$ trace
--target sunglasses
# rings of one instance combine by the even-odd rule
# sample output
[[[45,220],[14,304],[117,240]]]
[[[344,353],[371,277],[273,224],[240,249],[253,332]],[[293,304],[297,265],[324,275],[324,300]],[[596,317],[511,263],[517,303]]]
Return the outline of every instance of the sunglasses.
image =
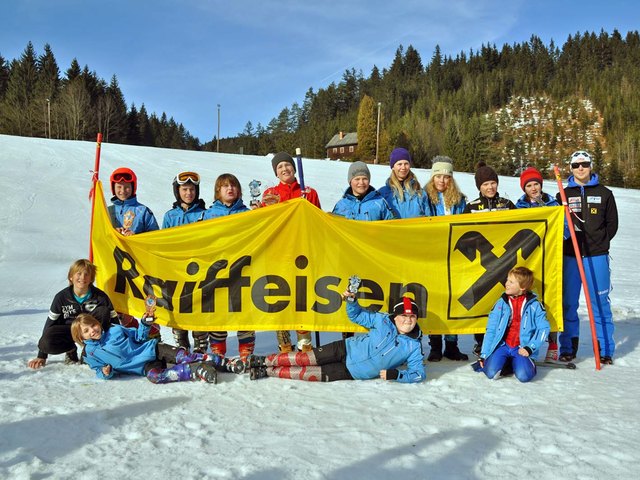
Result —
[[[134,182],[133,177],[130,173],[124,172],[126,173],[117,173],[113,175],[113,180],[115,183],[119,183],[124,182],[129,183]]]
[[[570,165],[572,169],[577,169],[580,167],[586,168],[590,168],[591,164],[591,162],[587,161],[583,161],[581,162],[572,162]]]
[[[176,180],[179,185],[182,185],[188,182],[190,182],[195,185],[199,185],[200,181],[200,177],[198,173],[194,172],[182,172],[177,175]]]

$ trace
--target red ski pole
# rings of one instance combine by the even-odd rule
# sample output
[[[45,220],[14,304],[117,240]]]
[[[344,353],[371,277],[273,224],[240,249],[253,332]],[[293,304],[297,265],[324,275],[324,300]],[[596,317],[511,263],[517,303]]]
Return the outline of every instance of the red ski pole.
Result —
[[[89,244],[89,260],[93,263],[93,251],[92,247],[93,229],[94,219],[95,197],[95,191],[99,176],[100,155],[101,151],[102,133],[98,133],[97,136],[96,152],[95,159],[94,168],[92,172],[92,187],[89,193],[89,197],[91,201],[90,235]]]
[[[598,345],[595,323],[590,295],[580,251],[574,228],[574,224],[571,215],[571,211],[568,204],[558,166],[554,164],[554,171],[558,186],[568,225],[581,280],[588,312],[595,360],[596,370],[601,370],[600,355]]]

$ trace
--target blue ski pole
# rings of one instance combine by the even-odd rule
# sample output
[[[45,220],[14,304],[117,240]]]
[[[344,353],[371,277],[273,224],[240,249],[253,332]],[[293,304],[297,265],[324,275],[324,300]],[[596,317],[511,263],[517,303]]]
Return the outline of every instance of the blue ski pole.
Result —
[[[301,150],[298,146],[298,148],[296,148],[296,154],[297,168],[299,180],[300,188],[301,186],[302,197],[305,198],[305,188],[304,177],[303,166],[302,161]]]

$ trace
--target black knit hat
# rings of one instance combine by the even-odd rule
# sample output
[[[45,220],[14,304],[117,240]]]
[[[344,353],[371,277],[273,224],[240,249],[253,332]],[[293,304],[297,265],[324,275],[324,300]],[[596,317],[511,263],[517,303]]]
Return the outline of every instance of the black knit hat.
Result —
[[[279,152],[273,156],[272,161],[272,165],[274,172],[277,177],[277,165],[282,162],[289,162],[293,167],[295,173],[296,169],[295,163],[292,157],[288,153],[284,152]]]
[[[478,162],[477,169],[475,175],[475,182],[478,190],[480,190],[480,186],[485,182],[490,181],[494,181],[497,183],[499,183],[497,174],[494,169],[488,166],[483,162]]]
[[[394,305],[392,313],[394,315],[401,315],[405,314],[408,315],[412,314],[419,315],[419,310],[417,305],[411,298],[407,297],[402,297],[401,301]]]

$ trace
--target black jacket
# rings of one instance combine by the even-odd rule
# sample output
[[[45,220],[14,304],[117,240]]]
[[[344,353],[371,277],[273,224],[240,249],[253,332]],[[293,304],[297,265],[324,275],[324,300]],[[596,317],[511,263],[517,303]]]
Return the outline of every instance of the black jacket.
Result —
[[[588,184],[583,186],[576,183],[573,176],[569,177],[567,186],[564,190],[569,207],[572,213],[572,218],[580,251],[582,257],[609,254],[610,244],[618,229],[618,215],[616,203],[612,191],[598,183],[598,176],[594,174]],[[564,255],[575,256],[571,238],[564,241]],[[560,193],[556,198],[561,202]]]
[[[468,203],[462,213],[478,213],[482,212],[506,210],[515,209],[516,207],[511,200],[500,197],[498,192],[494,197],[490,199],[481,195],[476,199]]]

